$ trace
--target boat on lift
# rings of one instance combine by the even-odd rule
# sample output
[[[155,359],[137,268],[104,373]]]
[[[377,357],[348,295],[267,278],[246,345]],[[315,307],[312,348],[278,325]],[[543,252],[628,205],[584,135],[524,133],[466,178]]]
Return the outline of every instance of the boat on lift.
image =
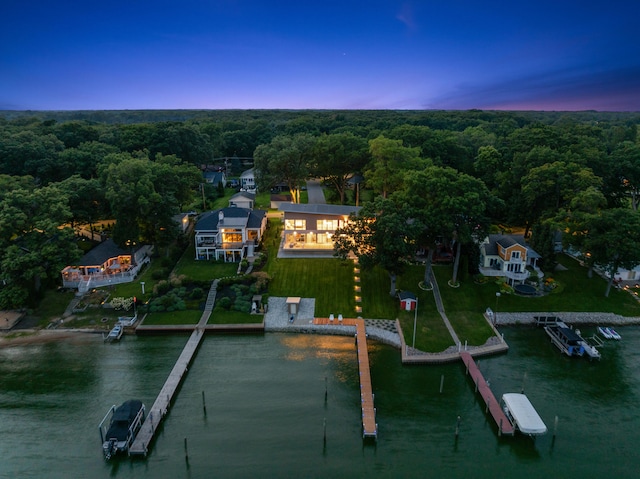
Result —
[[[123,324],[117,323],[111,330],[108,335],[104,338],[105,342],[115,342],[120,340],[123,334],[124,330]]]
[[[620,334],[616,332],[616,331],[614,328],[610,327],[607,328],[608,331],[611,335],[614,340],[620,340],[621,338]]]
[[[523,434],[534,436],[546,434],[547,430],[546,426],[529,400],[526,395],[518,393],[507,393],[502,396],[503,409],[507,417],[514,427]]]
[[[109,410],[99,425],[100,434],[103,445],[103,453],[106,460],[111,459],[114,455],[124,452],[128,453],[129,449],[142,425],[145,414],[145,405],[139,400],[127,400],[118,407],[113,405]]]
[[[613,339],[613,337],[610,331],[609,332],[609,328],[603,326],[599,326],[597,329],[600,334],[601,335],[606,339]]]

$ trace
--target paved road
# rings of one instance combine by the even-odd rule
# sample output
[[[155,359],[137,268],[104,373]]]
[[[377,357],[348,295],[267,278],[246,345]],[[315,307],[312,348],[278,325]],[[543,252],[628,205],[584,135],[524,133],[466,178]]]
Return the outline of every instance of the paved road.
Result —
[[[307,180],[308,204],[326,204],[326,202],[321,184],[318,180]]]

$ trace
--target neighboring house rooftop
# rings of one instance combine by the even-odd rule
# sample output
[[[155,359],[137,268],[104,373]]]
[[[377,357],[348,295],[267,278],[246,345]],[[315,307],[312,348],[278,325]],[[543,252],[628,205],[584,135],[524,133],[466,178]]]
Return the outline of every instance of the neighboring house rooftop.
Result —
[[[361,208],[356,206],[344,205],[318,204],[308,204],[286,203],[282,203],[279,208],[282,211],[286,213],[300,213],[324,215],[345,215],[356,214]]]
[[[113,240],[109,238],[93,248],[82,257],[77,264],[77,266],[88,266],[101,265],[111,258],[123,255],[131,255],[131,251],[128,251],[117,246]]]
[[[266,214],[265,210],[251,210],[246,208],[236,207],[226,207],[226,208],[204,213],[196,224],[195,230],[200,231],[217,231],[219,224],[221,211],[223,216],[223,225],[230,226],[245,226],[248,228],[260,228],[263,219]]]
[[[488,241],[485,245],[485,250],[486,254],[493,255],[498,255],[498,245],[502,246],[503,248],[507,248],[516,244],[518,244],[524,247],[528,247],[528,246],[523,235],[510,235],[492,234],[488,236]]]

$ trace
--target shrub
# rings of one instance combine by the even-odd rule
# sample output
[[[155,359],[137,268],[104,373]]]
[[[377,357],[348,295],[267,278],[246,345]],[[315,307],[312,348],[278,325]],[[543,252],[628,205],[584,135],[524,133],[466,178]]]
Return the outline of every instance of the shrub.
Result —
[[[229,310],[231,306],[232,302],[230,298],[228,297],[224,297],[217,301],[217,306],[218,306],[226,310]]]
[[[164,280],[163,281],[159,281],[154,287],[154,295],[159,296],[161,296],[169,292],[171,288],[171,286],[168,281]]]
[[[157,280],[161,280],[167,277],[169,273],[168,269],[166,268],[160,268],[152,272],[152,279]]]
[[[204,297],[204,290],[199,287],[195,287],[191,292],[189,296],[190,299],[194,300],[198,300]]]

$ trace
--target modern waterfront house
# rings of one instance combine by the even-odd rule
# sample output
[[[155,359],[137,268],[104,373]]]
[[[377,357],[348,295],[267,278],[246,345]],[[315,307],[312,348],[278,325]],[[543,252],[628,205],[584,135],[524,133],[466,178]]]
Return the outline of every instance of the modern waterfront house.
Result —
[[[349,214],[357,214],[360,208],[353,206],[321,204],[304,204],[282,203],[279,208],[283,213],[283,219],[284,229],[279,254],[285,252],[289,257],[300,256],[313,252],[315,256],[333,256],[333,235],[337,229],[344,226],[349,219]]]

